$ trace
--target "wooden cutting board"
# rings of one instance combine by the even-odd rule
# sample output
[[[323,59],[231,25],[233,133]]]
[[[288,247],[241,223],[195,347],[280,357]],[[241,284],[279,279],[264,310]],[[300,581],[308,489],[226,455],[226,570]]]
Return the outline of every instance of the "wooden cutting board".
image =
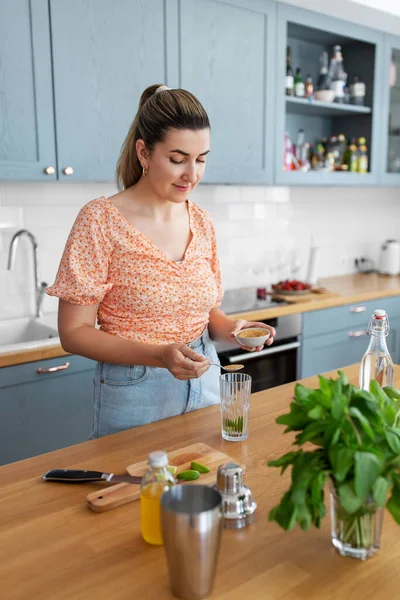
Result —
[[[210,469],[210,472],[206,474],[201,474],[199,479],[191,482],[186,482],[182,485],[189,485],[195,483],[209,485],[216,482],[218,466],[224,463],[231,462],[236,463],[235,459],[203,443],[197,443],[169,453],[168,452],[169,464],[177,467],[177,473],[190,469],[191,460],[199,462]],[[104,512],[117,507],[136,500],[140,498],[140,485],[121,483],[107,487],[103,487],[96,491],[90,493],[87,497],[88,506],[95,512]],[[146,460],[130,465],[126,468],[129,474],[137,476],[142,476],[148,471],[148,461]],[[245,467],[241,465],[244,473]]]
[[[282,300],[288,303],[302,303],[315,300],[319,300],[331,298],[340,296],[340,294],[335,292],[331,292],[323,288],[316,288],[311,290],[309,294],[290,295],[286,295],[282,292],[273,294],[272,299]]]

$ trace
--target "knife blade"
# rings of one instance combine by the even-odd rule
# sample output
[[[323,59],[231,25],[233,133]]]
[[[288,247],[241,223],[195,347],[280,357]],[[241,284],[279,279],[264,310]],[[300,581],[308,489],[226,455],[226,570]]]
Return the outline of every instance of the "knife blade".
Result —
[[[94,482],[119,483],[121,482],[133,484],[141,484],[142,477],[125,474],[120,475],[111,473],[105,473],[98,471],[82,470],[58,469],[48,470],[43,477],[43,481],[50,481],[66,483],[83,483]]]

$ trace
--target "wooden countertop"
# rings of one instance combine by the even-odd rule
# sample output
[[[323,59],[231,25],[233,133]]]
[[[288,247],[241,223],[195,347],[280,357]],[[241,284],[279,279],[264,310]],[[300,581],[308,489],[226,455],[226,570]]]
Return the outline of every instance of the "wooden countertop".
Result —
[[[348,304],[364,302],[376,299],[400,295],[400,277],[375,274],[351,274],[334,277],[325,278],[320,280],[321,286],[326,288],[327,291],[337,295],[324,298],[323,294],[313,294],[313,299],[311,300],[305,298],[304,302],[298,302],[282,306],[278,305],[271,308],[260,310],[254,310],[229,316],[236,318],[243,318],[249,320],[263,320],[291,314],[305,313],[311,311],[325,309]]]
[[[358,303],[381,298],[400,295],[400,277],[374,274],[353,274],[321,279],[321,285],[329,291],[338,295],[325,297],[321,294],[310,300],[306,300],[292,304],[275,306],[271,308],[238,313],[229,315],[233,318],[241,318],[254,321],[271,319],[281,316],[301,313],[354,303]],[[67,355],[59,345],[48,348],[39,348],[32,350],[0,354],[0,367],[8,366]]]
[[[223,451],[247,466],[245,481],[252,491],[258,505],[254,523],[243,531],[224,530],[212,599],[217,600],[336,600],[340,597],[349,600],[397,599],[400,585],[400,530],[387,512],[384,518],[381,552],[365,563],[340,557],[331,545],[329,512],[319,530],[283,532],[275,523],[268,523],[268,513],[288,487],[289,473],[281,477],[278,469],[268,468],[266,462],[289,450],[292,437],[283,434],[284,427],[275,424],[276,417],[287,410],[294,387],[293,383],[253,395],[249,439],[241,444],[223,441],[220,434],[219,406],[215,406],[6,466],[0,468],[0,566],[1,596],[3,600],[130,600],[137,598],[160,600],[171,598],[163,548],[150,546],[141,540],[138,501],[104,513],[93,513],[85,504],[86,495],[99,486],[43,483],[40,477],[50,468],[90,468],[119,473],[130,463],[146,458],[150,451],[161,448],[171,451],[195,442],[203,442]],[[354,383],[358,380],[358,365],[343,369]],[[305,380],[307,385],[317,386],[317,377]],[[397,366],[395,385],[400,386],[400,368]]]

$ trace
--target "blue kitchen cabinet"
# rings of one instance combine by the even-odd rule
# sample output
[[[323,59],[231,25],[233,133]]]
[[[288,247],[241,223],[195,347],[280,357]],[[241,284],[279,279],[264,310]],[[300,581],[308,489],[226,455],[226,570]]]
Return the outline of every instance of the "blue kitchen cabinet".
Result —
[[[400,37],[394,37],[389,35],[385,37],[385,45],[382,70],[383,72],[383,83],[382,87],[383,101],[383,121],[382,125],[383,139],[381,174],[381,183],[392,185],[400,185]]]
[[[380,158],[382,151],[382,85],[386,79],[381,67],[383,54],[384,34],[351,22],[347,22],[282,3],[278,7],[276,65],[277,73],[275,95],[276,100],[275,111],[275,183],[287,185],[366,185],[379,183]],[[330,58],[332,47],[337,44],[341,45],[344,59],[344,67],[348,74],[348,86],[352,81],[354,75],[359,75],[366,84],[365,106],[360,107],[347,104],[323,103],[285,95],[286,51],[287,46],[291,47],[293,71],[300,66],[304,79],[310,74],[316,86],[320,67],[319,59],[321,51],[327,51]],[[369,152],[369,173],[335,172],[314,169],[308,172],[283,170],[284,138],[286,131],[295,144],[299,129],[304,129],[306,139],[311,145],[332,135],[344,134],[346,138],[353,137],[366,137]]]
[[[59,179],[67,181],[114,181],[115,169],[121,146],[136,113],[141,93],[148,85],[156,83],[168,83],[168,62],[165,51],[166,39],[166,12],[170,3],[163,0],[95,0],[50,0],[53,62],[54,68],[54,87]]]
[[[395,364],[400,361],[400,297],[391,297],[359,304],[353,304],[335,308],[309,312],[303,315],[303,323],[302,344],[300,362],[300,374],[302,378],[341,368],[355,363],[359,363],[368,346],[369,340],[367,333],[368,322],[375,308],[385,309],[389,317],[390,327],[390,332],[387,340],[389,351]]]
[[[275,78],[275,30],[276,4],[268,0],[185,0],[178,3],[177,21],[168,22],[172,28],[174,22],[177,30],[171,29],[167,51],[178,59],[177,68],[172,74],[172,86],[188,89],[198,97],[209,114],[212,132],[211,151],[204,179],[205,183],[258,184],[272,183],[274,114]]]
[[[48,0],[18,0],[2,0],[0,6],[0,180],[27,180],[56,179],[56,161],[53,110],[52,81]]]
[[[63,357],[0,368],[0,465],[23,459],[88,440],[92,428],[93,378],[95,363],[91,360],[77,356],[63,356]],[[50,370],[59,367],[65,367],[60,370]]]

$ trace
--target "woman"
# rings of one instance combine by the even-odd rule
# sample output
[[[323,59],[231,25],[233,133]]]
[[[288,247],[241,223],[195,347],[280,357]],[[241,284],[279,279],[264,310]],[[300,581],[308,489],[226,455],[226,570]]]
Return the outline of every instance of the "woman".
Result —
[[[219,402],[219,370],[209,364],[218,360],[211,338],[232,339],[232,334],[253,323],[231,320],[219,308],[222,296],[221,281],[213,224],[208,213],[186,198],[203,177],[210,141],[210,125],[206,112],[198,100],[187,91],[159,85],[149,86],[142,94],[137,114],[125,140],[117,166],[117,179],[120,192],[109,198],[102,197],[90,202],[82,208],[71,230],[54,284],[46,293],[60,298],[58,327],[62,346],[66,351],[98,360],[94,380],[94,423],[92,437],[98,437]],[[256,323],[271,330],[270,345],[275,334],[273,327]],[[96,317],[101,329],[95,327]]]

